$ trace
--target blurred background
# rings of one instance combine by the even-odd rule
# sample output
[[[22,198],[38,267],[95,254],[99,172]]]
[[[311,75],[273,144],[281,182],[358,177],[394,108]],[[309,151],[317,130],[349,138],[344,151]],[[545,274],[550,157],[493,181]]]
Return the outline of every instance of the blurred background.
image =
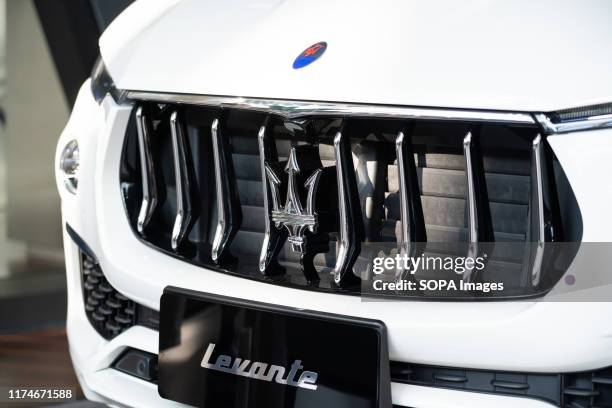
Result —
[[[98,55],[98,37],[105,28],[132,0],[0,0],[0,386],[78,386],[70,363],[65,335],[66,294],[61,229],[60,204],[54,180],[54,158],[56,142],[67,120],[80,86],[89,75]]]

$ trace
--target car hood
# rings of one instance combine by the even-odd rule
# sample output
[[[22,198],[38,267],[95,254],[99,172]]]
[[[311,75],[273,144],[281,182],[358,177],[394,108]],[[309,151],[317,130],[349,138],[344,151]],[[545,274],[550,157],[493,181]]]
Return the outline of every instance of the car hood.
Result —
[[[606,0],[583,2],[572,0],[455,1],[451,0],[418,1],[266,0],[225,0],[221,2],[197,0],[163,1],[137,1],[118,17],[99,40],[102,57],[118,88],[162,92],[402,105],[527,111],[547,111],[612,101],[612,2]],[[292,69],[293,61],[306,47],[321,41],[328,42],[327,50],[317,61],[301,69]]]

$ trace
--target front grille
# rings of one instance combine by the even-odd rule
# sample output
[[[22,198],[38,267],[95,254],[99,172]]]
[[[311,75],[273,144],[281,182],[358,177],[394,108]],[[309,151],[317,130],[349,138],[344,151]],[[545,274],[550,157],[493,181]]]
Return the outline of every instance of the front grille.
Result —
[[[391,381],[396,382],[422,386],[443,388],[529,398],[545,401],[558,407],[567,408],[612,407],[612,369],[608,368],[586,372],[572,373],[526,373],[444,367],[392,362],[391,367]]]
[[[80,251],[82,275],[83,297],[85,310],[87,317],[91,324],[101,336],[108,340],[113,338],[135,325],[142,325],[157,330],[159,325],[158,313],[131,300],[116,290],[107,280],[99,264],[93,256]]]
[[[549,242],[580,241],[581,229],[579,211],[567,179],[541,131],[535,124],[471,119],[398,119],[365,114],[349,116],[311,113],[285,116],[279,113],[281,103],[258,110],[141,101],[137,101],[125,137],[120,180],[129,222],[139,239],[176,258],[223,272],[294,287],[359,294],[360,282],[368,272],[356,267],[365,246],[380,242],[418,247],[422,254],[445,254],[452,243],[454,251],[480,251],[490,242],[500,243],[488,262],[487,273],[474,279],[504,282],[513,296],[543,294],[557,282],[574,255],[564,253],[564,262],[559,262],[559,253],[545,247]]]

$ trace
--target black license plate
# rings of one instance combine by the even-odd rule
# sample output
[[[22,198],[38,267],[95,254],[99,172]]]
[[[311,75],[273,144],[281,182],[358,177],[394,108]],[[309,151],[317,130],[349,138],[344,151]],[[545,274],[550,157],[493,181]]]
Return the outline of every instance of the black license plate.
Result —
[[[163,398],[205,408],[306,408],[314,407],[359,408],[391,407],[391,399],[386,331],[383,323],[378,321],[289,308],[169,287],[161,297],[158,391]]]

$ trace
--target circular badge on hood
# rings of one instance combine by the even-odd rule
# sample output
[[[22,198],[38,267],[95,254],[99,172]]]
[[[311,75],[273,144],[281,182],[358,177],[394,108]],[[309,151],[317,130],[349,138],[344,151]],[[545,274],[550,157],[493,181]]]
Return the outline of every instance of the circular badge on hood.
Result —
[[[325,51],[327,47],[327,42],[319,42],[310,46],[297,56],[293,64],[293,68],[296,69],[302,68],[310,64],[322,56]]]

